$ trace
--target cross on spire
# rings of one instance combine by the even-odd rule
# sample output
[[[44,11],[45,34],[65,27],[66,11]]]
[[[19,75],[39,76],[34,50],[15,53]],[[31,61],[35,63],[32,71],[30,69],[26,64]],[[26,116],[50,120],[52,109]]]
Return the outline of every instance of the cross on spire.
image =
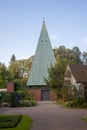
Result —
[[[43,22],[45,22],[45,17],[43,17]]]

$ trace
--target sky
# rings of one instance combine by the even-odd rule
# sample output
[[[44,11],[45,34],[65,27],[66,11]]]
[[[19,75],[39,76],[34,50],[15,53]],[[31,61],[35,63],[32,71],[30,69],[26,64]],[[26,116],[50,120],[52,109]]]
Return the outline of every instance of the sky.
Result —
[[[72,49],[74,46],[78,46],[81,52],[86,51],[87,51],[87,0],[0,0],[0,62],[5,63],[6,66],[8,66],[12,55],[14,54],[15,55],[17,60],[22,59],[26,59],[35,54],[35,52],[40,34],[40,33],[42,26],[43,21],[43,17],[45,17],[45,21],[50,40],[53,48],[59,47],[59,46],[63,45],[67,48],[68,48]]]

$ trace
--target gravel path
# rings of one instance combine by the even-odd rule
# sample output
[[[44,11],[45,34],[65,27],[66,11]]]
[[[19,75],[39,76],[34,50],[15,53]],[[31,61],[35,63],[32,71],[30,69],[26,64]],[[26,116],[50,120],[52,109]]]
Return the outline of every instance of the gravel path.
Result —
[[[44,101],[42,102],[38,102],[38,106],[34,107],[24,108],[0,108],[0,113],[2,113],[9,114],[7,113],[13,114],[17,114],[17,113],[29,115],[31,116],[33,120],[33,124],[31,128],[31,130],[87,130],[87,122],[86,124],[83,120],[82,121],[80,117],[85,116],[87,116],[87,110],[85,109],[66,109],[58,106],[55,102],[49,101]]]

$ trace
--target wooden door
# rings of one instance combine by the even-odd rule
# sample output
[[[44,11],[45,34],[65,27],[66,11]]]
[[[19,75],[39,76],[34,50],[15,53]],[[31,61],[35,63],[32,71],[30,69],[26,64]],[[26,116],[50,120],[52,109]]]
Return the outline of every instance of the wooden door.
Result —
[[[50,100],[50,90],[42,90],[41,93],[41,100],[44,101]]]

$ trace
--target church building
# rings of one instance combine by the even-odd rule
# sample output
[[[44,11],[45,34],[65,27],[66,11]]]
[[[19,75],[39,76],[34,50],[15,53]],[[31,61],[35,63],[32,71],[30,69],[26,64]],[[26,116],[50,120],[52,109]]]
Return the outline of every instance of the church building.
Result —
[[[37,46],[35,55],[32,65],[28,80],[27,84],[28,88],[28,91],[33,94],[35,99],[38,101],[52,100],[56,100],[54,92],[51,90],[49,88],[46,84],[44,80],[44,78],[47,78],[48,76],[48,68],[50,68],[50,66],[55,64],[56,63],[56,59],[55,59],[53,51],[50,40],[48,34],[45,23],[45,21],[43,21],[42,27],[40,35]]]

